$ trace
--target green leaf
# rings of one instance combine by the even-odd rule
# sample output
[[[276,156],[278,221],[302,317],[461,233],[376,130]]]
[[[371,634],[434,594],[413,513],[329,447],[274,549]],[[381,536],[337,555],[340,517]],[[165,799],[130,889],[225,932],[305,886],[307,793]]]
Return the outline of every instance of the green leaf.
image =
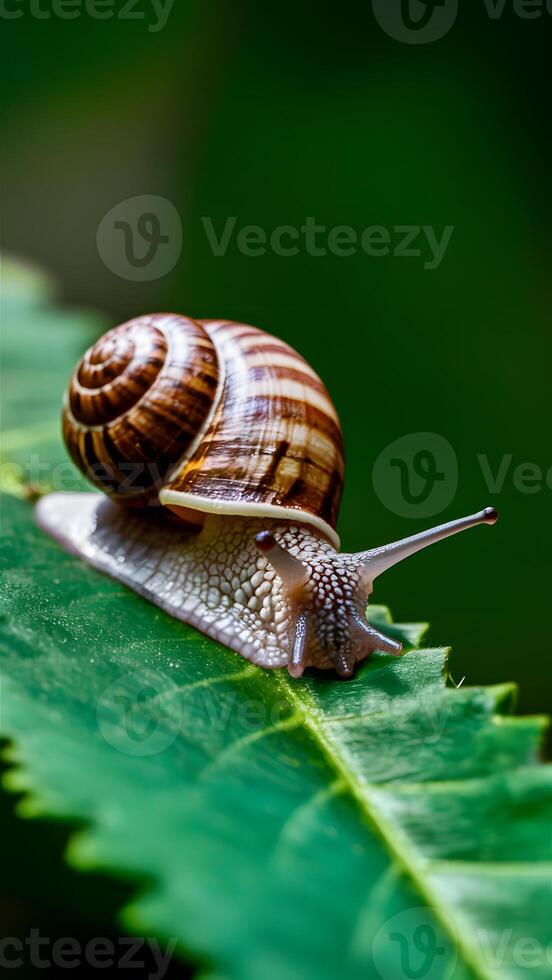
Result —
[[[77,868],[102,870],[137,882],[134,901],[122,910],[122,922],[133,932],[178,939],[179,954],[202,962],[206,977],[283,980],[335,977],[397,979],[414,976],[437,979],[548,977],[552,918],[552,775],[538,760],[543,719],[511,717],[514,688],[447,688],[445,649],[418,649],[425,626],[393,623],[383,607],[370,607],[371,619],[402,640],[409,651],[398,661],[376,654],[347,684],[320,676],[292,682],[284,672],[263,672],[66,554],[34,527],[30,505],[13,497],[2,497],[0,651],[1,679],[1,734],[12,739],[7,785],[25,793],[19,812],[83,822],[85,828],[71,837],[67,858]],[[12,301],[4,407],[11,429],[7,464],[36,451],[54,467],[63,455],[55,436],[60,394],[78,353],[91,341],[91,321],[51,311],[40,288],[30,301]],[[33,388],[25,365],[39,370],[40,386]],[[53,433],[46,440],[40,425]]]
[[[75,468],[69,463],[60,438],[60,412],[61,398],[77,360],[102,329],[101,319],[79,312],[58,310],[48,304],[55,290],[53,283],[42,273],[34,268],[7,260],[3,266],[2,357],[2,450],[0,458],[0,489],[21,496],[25,495],[25,487],[31,487],[34,492],[44,492],[55,487],[66,490],[84,488],[85,484]]]
[[[122,919],[130,930],[178,938],[181,951],[207,962],[205,974],[215,977],[326,977],[406,976],[408,956],[419,969],[425,942],[435,960],[431,977],[522,977],[519,942],[528,937],[544,946],[550,942],[552,775],[537,761],[542,720],[510,717],[511,689],[446,688],[444,650],[413,650],[397,661],[377,654],[349,683],[315,678],[296,683],[282,673],[259,670],[70,557],[33,527],[28,504],[5,497],[4,510],[2,641],[3,733],[16,739],[8,785],[28,791],[21,812],[85,820],[89,828],[73,837],[68,857],[77,867],[107,869],[147,881]],[[411,644],[422,630],[394,623],[395,633]],[[530,976],[546,976],[545,955]],[[381,623],[387,614],[376,606],[373,620]]]

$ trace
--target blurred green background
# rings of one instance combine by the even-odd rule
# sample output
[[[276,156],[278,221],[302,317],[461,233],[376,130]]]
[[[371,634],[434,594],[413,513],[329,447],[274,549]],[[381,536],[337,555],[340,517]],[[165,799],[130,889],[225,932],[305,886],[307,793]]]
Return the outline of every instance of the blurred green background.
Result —
[[[3,244],[6,251],[44,267],[59,281],[64,303],[103,313],[109,326],[143,312],[171,309],[196,316],[222,316],[250,322],[278,334],[300,350],[326,381],[342,419],[347,451],[346,487],[339,526],[344,550],[364,549],[492,504],[501,512],[496,529],[478,529],[400,565],[378,582],[375,599],[390,605],[397,620],[430,619],[433,644],[453,644],[452,674],[470,684],[518,680],[521,712],[549,712],[551,663],[546,622],[549,594],[552,464],[550,456],[550,165],[549,82],[550,14],[524,20],[506,2],[502,16],[489,16],[490,3],[464,5],[449,32],[432,43],[405,43],[391,37],[376,20],[371,4],[208,2],[175,3],[162,30],[152,31],[157,18],[146,0],[136,6],[141,19],[39,18],[13,0],[16,20],[2,16]],[[158,195],[173,203],[182,221],[182,248],[174,268],[164,276],[133,281],[103,261],[95,241],[99,224],[115,204],[138,195]],[[396,439],[422,432],[436,433],[449,443],[457,459],[458,479],[436,451],[436,469],[445,471],[432,515],[415,505],[407,514],[398,495],[399,467],[387,461],[383,482],[373,483],[373,463]],[[202,219],[209,219],[219,238],[228,217],[270,232],[279,225],[302,226],[309,215],[327,229],[319,241],[327,255],[309,255],[301,238],[298,255],[242,254],[233,235],[224,256],[214,256]],[[337,226],[384,226],[392,243],[388,255],[336,255],[328,247],[328,231]],[[404,234],[397,227],[426,225],[439,237],[452,225],[451,239],[438,268],[424,268],[431,256],[424,238],[411,243],[422,255],[392,254]],[[425,485],[411,471],[411,492],[422,499]],[[414,456],[424,443],[412,438],[404,443]]]
[[[22,17],[3,21],[4,248],[53,272],[66,303],[104,312],[110,325],[145,311],[167,310],[240,319],[273,331],[297,347],[325,379],[342,418],[347,450],[347,479],[339,526],[344,550],[373,546],[488,504],[497,505],[502,519],[494,530],[479,529],[399,566],[379,581],[375,599],[390,604],[397,618],[430,619],[432,642],[453,644],[452,674],[471,683],[519,680],[523,712],[550,709],[550,656],[544,624],[548,600],[552,475],[549,449],[550,259],[548,184],[550,161],[547,54],[552,36],[552,16],[521,19],[508,2],[501,17],[491,18],[483,1],[462,9],[448,33],[432,43],[407,44],[391,38],[375,19],[371,4],[212,2],[174,4],[161,31],[148,1],[136,6],[143,19],[37,18],[13,0]],[[171,272],[154,280],[132,281],[106,267],[95,244],[101,218],[120,201],[137,195],[160,195],[173,203],[183,222],[182,252]],[[375,492],[372,464],[394,439],[417,432],[435,432],[450,442],[458,462],[457,487],[431,517],[415,507],[408,517],[396,506],[397,487]],[[294,257],[241,254],[234,234],[224,256],[213,255],[202,219],[209,218],[219,238],[227,218],[234,216],[237,230],[253,223],[269,233],[282,224],[299,228],[310,215],[323,227],[382,225],[392,237],[390,255],[308,255],[302,240]],[[447,225],[454,228],[441,265],[428,270],[428,242],[416,239],[421,257],[392,254],[401,237],[397,226],[429,225],[439,239]],[[535,465],[536,482],[524,487],[514,472],[524,462]],[[504,479],[499,493],[487,484],[502,464]]]

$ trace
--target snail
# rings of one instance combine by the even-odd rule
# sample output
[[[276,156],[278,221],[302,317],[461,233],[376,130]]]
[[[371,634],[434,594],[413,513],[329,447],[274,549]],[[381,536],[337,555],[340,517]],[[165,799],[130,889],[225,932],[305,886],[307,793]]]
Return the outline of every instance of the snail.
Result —
[[[174,314],[156,314],[136,318],[109,331],[86,352],[70,381],[63,408],[63,435],[71,458],[90,481],[107,495],[57,492],[43,497],[37,505],[37,523],[70,551],[129,586],[170,613],[266,669],[286,666],[292,677],[300,677],[306,667],[333,668],[342,678],[351,676],[356,663],[376,650],[398,656],[402,645],[367,622],[365,610],[376,577],[402,559],[435,542],[474,525],[495,523],[496,511],[491,508],[375,549],[353,554],[340,553],[336,525],[344,474],[344,457],[340,423],[325,386],[307,362],[287,344],[255,327],[223,320],[197,320]]]

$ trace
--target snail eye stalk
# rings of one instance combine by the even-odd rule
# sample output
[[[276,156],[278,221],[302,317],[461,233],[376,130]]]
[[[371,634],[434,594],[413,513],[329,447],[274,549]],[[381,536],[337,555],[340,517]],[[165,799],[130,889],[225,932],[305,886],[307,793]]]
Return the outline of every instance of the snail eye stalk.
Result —
[[[288,593],[292,596],[304,587],[308,579],[308,571],[301,561],[295,558],[284,548],[279,545],[271,532],[265,531],[256,535],[255,542],[258,549],[267,559],[282,580]]]
[[[282,580],[289,600],[295,609],[293,635],[291,639],[291,652],[288,664],[288,671],[291,676],[296,678],[301,677],[305,668],[308,649],[308,643],[309,625],[306,611],[301,608],[301,597],[309,576],[305,566],[277,543],[271,532],[265,531],[256,535],[255,540],[256,545],[261,554],[265,555],[271,565]]]
[[[488,507],[483,510],[472,515],[446,523],[378,548],[359,553],[356,557],[362,561],[367,577],[371,581],[397,563],[417,552],[443,539],[467,529],[482,524],[494,524],[498,518],[498,514],[494,508]]]

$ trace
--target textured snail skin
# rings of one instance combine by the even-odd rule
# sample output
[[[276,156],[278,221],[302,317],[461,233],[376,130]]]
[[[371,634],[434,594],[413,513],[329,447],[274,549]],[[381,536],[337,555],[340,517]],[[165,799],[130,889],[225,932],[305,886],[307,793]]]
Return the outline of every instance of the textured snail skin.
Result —
[[[341,555],[335,528],[343,481],[343,449],[339,422],[326,388],[309,365],[286,344],[256,328],[227,321],[197,321],[173,314],[157,314],[133,320],[107,333],[84,356],[73,375],[63,407],[63,433],[70,455],[86,476],[114,500],[94,494],[49,494],[36,507],[36,522],[68,550],[263,668],[287,666],[290,675],[300,677],[306,667],[334,668],[343,678],[352,675],[355,663],[377,649],[396,656],[401,644],[367,624],[365,610],[374,579],[393,564],[434,542],[472,526],[497,520],[492,508],[371,551]]]
[[[308,526],[246,518],[208,515],[200,532],[175,526],[157,510],[149,519],[93,494],[53,493],[41,499],[36,506],[36,523],[72,553],[131,588],[169,613],[226,645],[259,666],[270,668],[287,666],[291,675],[299,677],[306,667],[332,668],[343,677],[351,676],[355,664],[377,649],[397,656],[402,646],[368,624],[363,616],[374,578],[398,561],[447,536],[482,523],[493,524],[498,518],[493,508],[371,551],[354,554],[340,554]],[[304,581],[298,587],[283,567],[280,577],[270,559],[259,553],[258,538],[273,538],[289,561],[304,572]],[[297,657],[298,639],[303,637]]]
[[[281,580],[255,545],[256,533],[271,530],[277,542],[303,563],[309,576],[302,598],[302,607],[312,616],[313,629],[302,666],[332,667],[345,676],[350,675],[354,663],[381,645],[382,637],[374,632],[373,639],[358,626],[356,617],[363,616],[370,584],[363,579],[361,556],[339,554],[308,527],[256,519],[208,515],[200,534],[180,528],[158,515],[153,519],[128,511],[94,494],[50,494],[37,503],[37,524],[61,542],[66,549],[86,559],[93,566],[128,585],[173,616],[196,627],[258,665],[268,668],[282,667],[289,663],[296,614]]]

